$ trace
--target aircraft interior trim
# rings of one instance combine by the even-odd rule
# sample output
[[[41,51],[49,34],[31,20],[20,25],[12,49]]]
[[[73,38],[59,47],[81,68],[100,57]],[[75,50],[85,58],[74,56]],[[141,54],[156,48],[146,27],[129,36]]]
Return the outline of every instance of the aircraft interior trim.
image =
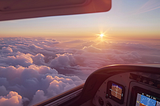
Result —
[[[160,68],[155,65],[141,65],[143,66],[137,65],[111,65],[113,66],[108,66],[100,69],[91,74],[86,81],[84,85],[81,85],[73,89],[51,99],[43,102],[37,105],[38,106],[68,106],[143,106],[144,104],[150,106],[152,103],[152,106],[160,106]]]

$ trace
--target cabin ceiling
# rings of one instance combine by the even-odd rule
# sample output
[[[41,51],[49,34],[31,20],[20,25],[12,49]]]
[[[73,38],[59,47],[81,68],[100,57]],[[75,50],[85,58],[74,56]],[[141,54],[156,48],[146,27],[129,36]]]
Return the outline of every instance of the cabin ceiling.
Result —
[[[65,15],[82,14],[89,13],[102,12],[109,11],[111,7],[111,0],[0,0],[0,21],[18,19],[32,18],[50,16]]]

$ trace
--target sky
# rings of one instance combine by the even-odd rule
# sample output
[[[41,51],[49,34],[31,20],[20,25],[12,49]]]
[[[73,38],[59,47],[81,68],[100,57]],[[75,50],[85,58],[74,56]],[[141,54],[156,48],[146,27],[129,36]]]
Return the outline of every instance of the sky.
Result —
[[[112,8],[109,12],[97,13],[88,14],[82,15],[75,15],[59,16],[49,17],[30,19],[17,20],[0,22],[0,36],[4,37],[4,36],[8,37],[19,36],[48,36],[52,37],[59,36],[66,36],[66,37],[70,36],[75,37],[79,36],[81,37],[85,36],[86,37],[90,36],[94,37],[97,35],[95,34],[104,33],[110,38],[133,38],[142,39],[140,38],[159,39],[160,37],[160,29],[159,31],[160,25],[160,4],[159,0],[113,0],[112,3]]]
[[[112,9],[106,13],[100,13],[70,16],[61,16],[41,18],[0,22],[0,106],[29,106],[43,101],[84,83],[90,74],[98,69],[108,65],[119,64],[160,64],[160,39],[159,41],[160,27],[160,5],[159,0],[113,0]],[[100,33],[104,33],[104,37],[99,37]]]

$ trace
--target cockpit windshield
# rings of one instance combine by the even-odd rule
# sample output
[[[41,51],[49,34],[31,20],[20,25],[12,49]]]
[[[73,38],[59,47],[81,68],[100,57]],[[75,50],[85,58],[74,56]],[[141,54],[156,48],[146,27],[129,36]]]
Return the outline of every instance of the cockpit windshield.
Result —
[[[160,64],[160,0],[112,0],[112,8],[109,12],[78,15],[74,15],[60,16],[26,19],[6,21],[1,21],[0,24],[0,106],[29,106],[55,96],[61,93],[84,83],[86,79],[91,73],[100,68],[107,65],[118,64]]]

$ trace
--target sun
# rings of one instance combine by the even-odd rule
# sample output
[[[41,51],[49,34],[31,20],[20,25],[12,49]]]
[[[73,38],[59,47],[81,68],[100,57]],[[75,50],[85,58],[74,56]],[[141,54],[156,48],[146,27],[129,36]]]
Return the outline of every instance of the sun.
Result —
[[[99,35],[101,38],[105,36],[104,35],[103,33]]]

